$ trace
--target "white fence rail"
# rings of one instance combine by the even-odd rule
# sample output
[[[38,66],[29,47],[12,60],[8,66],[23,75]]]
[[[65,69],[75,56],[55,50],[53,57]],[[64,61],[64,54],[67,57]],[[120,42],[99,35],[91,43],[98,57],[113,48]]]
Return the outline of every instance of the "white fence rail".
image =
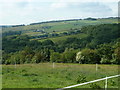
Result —
[[[105,88],[107,88],[107,78],[108,79],[116,77],[119,77],[120,75],[113,75],[115,76],[111,76],[99,79],[87,82],[83,83],[70,86],[58,89],[55,90],[61,90],[71,88],[83,85],[96,82],[103,80],[106,80],[105,83]]]

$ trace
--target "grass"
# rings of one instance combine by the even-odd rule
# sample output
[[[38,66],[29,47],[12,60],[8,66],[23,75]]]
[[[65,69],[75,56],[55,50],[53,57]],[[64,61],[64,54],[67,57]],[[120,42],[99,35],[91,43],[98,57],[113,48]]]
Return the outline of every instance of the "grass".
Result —
[[[85,20],[71,21],[67,21],[52,23],[48,23],[33,25],[28,25],[19,27],[15,27],[3,28],[3,32],[8,31],[23,31],[24,34],[33,35],[38,35],[32,31],[34,30],[37,29],[43,30],[43,28],[41,27],[51,26],[51,28],[44,29],[45,32],[52,33],[54,31],[59,32],[64,31],[68,31],[72,28],[82,28],[80,27],[90,25],[103,24],[116,23],[119,21],[116,19],[99,19],[94,21],[90,20]],[[37,32],[38,34],[40,33],[38,32]]]
[[[4,65],[2,66],[3,68],[2,72],[3,76],[3,80],[2,84],[3,88],[60,88],[68,86],[73,85],[80,83],[97,79],[106,77],[107,76],[115,75],[118,74],[118,65],[98,65],[99,68],[97,73],[95,69],[95,64],[78,64],[66,63],[68,64],[62,63],[55,63],[55,67],[53,69],[52,63],[41,63],[39,64],[26,64],[18,65],[17,64],[16,69],[14,65]],[[77,88],[93,88],[97,86],[97,85],[101,87],[102,88],[104,88],[104,81],[102,81],[98,82],[93,84],[94,85],[90,84],[78,87],[74,87]],[[108,87],[111,88],[117,88],[118,86],[118,78],[114,78],[109,80],[108,81]]]
[[[42,39],[38,39],[38,41],[42,41],[41,42],[48,39],[53,41],[54,43],[61,42],[62,42],[68,38],[74,38],[74,37],[79,39],[82,38],[86,37],[87,35],[83,33],[79,34],[71,35],[69,35],[57,37],[50,38]]]

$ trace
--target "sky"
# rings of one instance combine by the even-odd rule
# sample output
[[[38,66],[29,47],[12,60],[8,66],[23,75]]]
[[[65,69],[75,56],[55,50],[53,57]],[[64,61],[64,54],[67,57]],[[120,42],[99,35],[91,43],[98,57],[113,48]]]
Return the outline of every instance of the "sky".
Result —
[[[26,24],[26,25],[31,23],[35,23],[44,21],[59,20],[73,19],[77,19],[91,17],[98,18],[113,17],[117,17],[118,15],[118,1],[120,0],[0,0],[0,25],[11,25]]]

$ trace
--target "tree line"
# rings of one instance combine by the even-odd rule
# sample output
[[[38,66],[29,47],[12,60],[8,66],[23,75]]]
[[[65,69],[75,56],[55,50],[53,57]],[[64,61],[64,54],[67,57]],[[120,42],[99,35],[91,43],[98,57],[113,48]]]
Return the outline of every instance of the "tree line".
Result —
[[[3,37],[2,42],[3,46],[2,50],[3,54],[2,64],[13,64],[18,63],[16,64],[31,63],[49,62],[68,63],[74,63],[89,64],[93,64],[97,63],[102,64],[120,64],[120,32],[118,29],[118,24],[102,24],[104,25],[100,25],[86,26],[81,29],[82,33],[85,33],[87,36],[83,38],[80,38],[70,37],[66,39],[61,42],[54,43],[53,41],[48,39],[41,42],[36,40],[31,40],[31,37],[26,35],[17,35],[7,36]]]

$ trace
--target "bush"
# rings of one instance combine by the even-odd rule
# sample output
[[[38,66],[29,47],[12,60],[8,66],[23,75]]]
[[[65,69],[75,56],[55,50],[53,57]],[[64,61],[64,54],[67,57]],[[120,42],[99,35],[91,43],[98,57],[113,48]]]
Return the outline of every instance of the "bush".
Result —
[[[51,51],[50,60],[52,62],[61,62],[60,57],[61,59],[61,54],[57,52]]]
[[[100,57],[97,52],[96,50],[88,49],[83,49],[82,51],[77,53],[76,60],[77,61],[78,61],[83,64],[86,63],[92,64],[99,63],[100,63]]]
[[[61,60],[63,60],[63,62],[69,63],[73,63],[77,61],[75,59],[77,50],[75,50],[71,48],[72,49],[67,49],[62,53]]]
[[[87,81],[85,76],[81,75],[79,75],[76,80],[77,85],[79,83],[83,83]]]
[[[91,83],[93,84],[90,84],[90,87],[96,89],[100,89],[101,87],[99,85],[95,84]]]
[[[100,62],[102,64],[110,64],[111,62],[111,61],[105,58],[102,58]]]

